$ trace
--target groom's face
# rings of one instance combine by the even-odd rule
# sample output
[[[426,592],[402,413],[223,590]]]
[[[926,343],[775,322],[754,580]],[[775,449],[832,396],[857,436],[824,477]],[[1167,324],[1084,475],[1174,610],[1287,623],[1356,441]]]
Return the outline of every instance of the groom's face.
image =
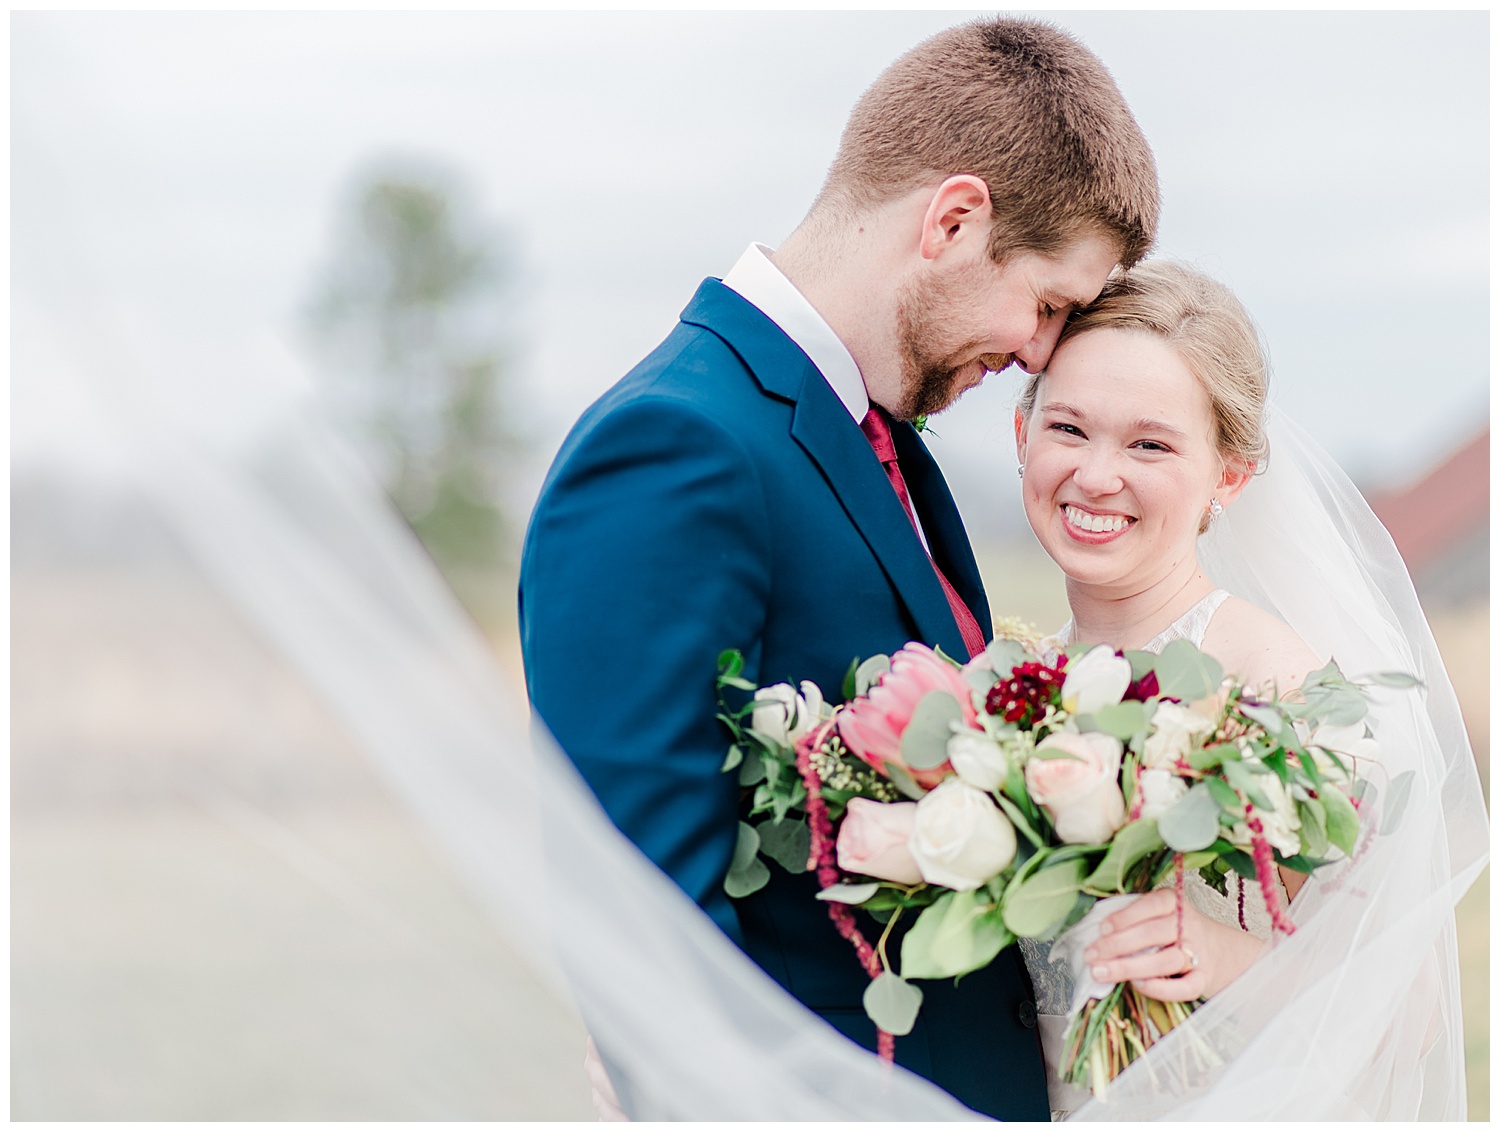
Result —
[[[901,356],[902,397],[893,414],[902,420],[937,412],[951,405],[962,393],[980,384],[988,373],[1001,371],[1014,361],[1032,373],[1044,368],[1070,311],[1096,299],[1118,257],[1118,248],[1100,236],[1090,235],[1080,238],[1057,255],[1017,253],[1000,266],[985,256],[917,277],[904,287],[897,300],[898,342]]]

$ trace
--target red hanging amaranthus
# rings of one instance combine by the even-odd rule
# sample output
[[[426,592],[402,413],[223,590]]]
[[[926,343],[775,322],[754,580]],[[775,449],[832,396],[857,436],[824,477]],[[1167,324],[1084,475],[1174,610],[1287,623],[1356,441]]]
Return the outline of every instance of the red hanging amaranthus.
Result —
[[[800,738],[796,744],[796,763],[807,793],[806,808],[811,839],[808,868],[815,871],[821,890],[842,882],[836,859],[836,844],[831,820],[821,793],[822,783],[811,763],[811,753],[820,747],[834,726],[831,721]],[[840,935],[851,942],[862,965],[873,980],[883,974],[883,967],[875,950],[859,930],[849,906],[830,900],[827,905],[829,915]],[[877,1027],[877,1053],[887,1064],[894,1061],[894,1035]]]
[[[1274,882],[1275,864],[1271,847],[1264,833],[1264,827],[1252,804],[1246,800],[1245,810],[1247,822],[1251,835],[1252,850],[1257,876],[1266,906],[1271,918],[1273,928],[1288,936],[1295,931],[1295,925],[1286,914],[1281,904],[1279,888]]]

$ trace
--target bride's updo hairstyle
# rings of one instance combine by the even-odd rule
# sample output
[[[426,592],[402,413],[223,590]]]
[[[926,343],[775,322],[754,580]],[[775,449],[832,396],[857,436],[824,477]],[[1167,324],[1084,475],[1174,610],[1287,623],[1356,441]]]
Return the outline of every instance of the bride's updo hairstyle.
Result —
[[[1157,334],[1175,351],[1201,383],[1209,397],[1218,451],[1225,462],[1259,470],[1270,455],[1263,417],[1269,376],[1258,332],[1242,304],[1223,284],[1185,265],[1169,261],[1148,261],[1110,279],[1095,302],[1075,313],[1062,331],[1057,349],[1073,338],[1098,329],[1136,329]],[[1044,371],[1030,378],[1018,402],[1018,411],[1029,419]],[[1205,514],[1199,533],[1207,530],[1209,519]]]

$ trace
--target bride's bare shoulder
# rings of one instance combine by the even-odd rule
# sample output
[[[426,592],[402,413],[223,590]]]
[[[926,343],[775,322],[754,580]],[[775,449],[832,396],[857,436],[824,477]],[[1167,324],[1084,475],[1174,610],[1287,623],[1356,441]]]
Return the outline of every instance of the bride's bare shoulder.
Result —
[[[1204,639],[1204,651],[1218,659],[1227,673],[1235,675],[1251,686],[1261,686],[1273,682],[1282,695],[1299,686],[1305,676],[1325,663],[1292,628],[1279,618],[1242,599],[1230,596],[1216,611],[1207,628]]]

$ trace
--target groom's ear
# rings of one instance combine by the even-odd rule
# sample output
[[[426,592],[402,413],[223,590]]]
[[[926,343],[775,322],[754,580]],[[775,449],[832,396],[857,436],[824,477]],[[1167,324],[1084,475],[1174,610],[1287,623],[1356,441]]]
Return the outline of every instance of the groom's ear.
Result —
[[[986,249],[992,220],[990,196],[986,181],[976,176],[965,174],[948,177],[935,190],[924,215],[919,246],[923,259],[934,260],[960,247],[967,247],[977,241]]]

